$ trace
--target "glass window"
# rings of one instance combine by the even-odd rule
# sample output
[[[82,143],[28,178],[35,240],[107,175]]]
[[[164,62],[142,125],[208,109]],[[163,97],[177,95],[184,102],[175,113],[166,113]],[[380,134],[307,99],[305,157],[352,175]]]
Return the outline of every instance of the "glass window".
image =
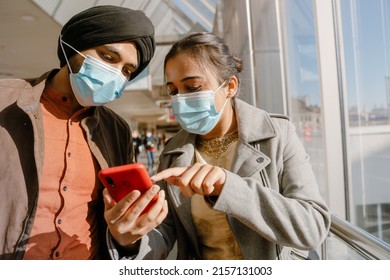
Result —
[[[314,27],[313,6],[313,0],[289,0],[283,1],[282,12],[284,15],[283,19],[285,39],[283,38],[285,50],[286,84],[288,99],[288,113],[296,127],[296,130],[305,148],[311,159],[311,163],[319,184],[324,199],[327,199],[327,182],[324,170],[324,159],[323,130],[321,112],[321,101],[318,67],[316,36]]]
[[[327,252],[327,260],[364,260],[367,258],[366,257],[362,255],[348,244],[339,238],[335,235],[331,233],[328,238],[327,237],[326,244],[328,249]]]
[[[348,155],[347,163],[350,169],[351,190],[349,194],[351,222],[385,241],[390,242],[390,119],[390,2],[385,0],[356,0],[352,1],[339,1],[341,20],[341,34],[343,61],[341,61],[344,70],[343,75],[345,94],[347,123],[346,132]]]

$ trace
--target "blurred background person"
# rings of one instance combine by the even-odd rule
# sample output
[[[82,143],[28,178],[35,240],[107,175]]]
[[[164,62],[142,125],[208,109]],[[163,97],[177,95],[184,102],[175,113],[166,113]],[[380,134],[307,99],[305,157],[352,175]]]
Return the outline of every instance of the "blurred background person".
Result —
[[[147,131],[143,142],[144,147],[147,157],[147,164],[148,170],[150,174],[154,173],[156,171],[155,164],[155,154],[157,150],[156,147],[156,140],[152,133],[153,132]]]
[[[135,162],[138,162],[139,160],[139,155],[142,149],[142,140],[139,134],[138,130],[134,130],[132,134],[133,143],[134,151]]]

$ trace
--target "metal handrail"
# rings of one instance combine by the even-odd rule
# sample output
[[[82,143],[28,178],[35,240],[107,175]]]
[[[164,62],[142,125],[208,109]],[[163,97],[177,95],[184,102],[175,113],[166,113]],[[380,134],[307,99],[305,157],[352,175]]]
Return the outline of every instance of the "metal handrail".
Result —
[[[330,232],[342,240],[357,252],[362,255],[368,259],[379,260],[390,260],[390,245],[367,232],[360,228],[353,225],[349,222],[340,218],[333,214],[331,216],[331,225]],[[323,248],[323,253],[325,253],[324,259],[327,259],[326,254],[326,248]],[[326,247],[326,243],[324,247]]]

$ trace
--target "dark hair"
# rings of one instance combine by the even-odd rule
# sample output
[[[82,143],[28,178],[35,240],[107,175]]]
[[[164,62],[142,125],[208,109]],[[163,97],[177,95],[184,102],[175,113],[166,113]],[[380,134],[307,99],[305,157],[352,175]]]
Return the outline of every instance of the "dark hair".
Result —
[[[200,32],[198,33],[192,33],[175,42],[166,56],[164,62],[164,71],[168,60],[180,53],[185,53],[197,60],[205,66],[213,69],[218,75],[217,79],[221,79],[220,83],[228,79],[234,75],[239,79],[239,74],[242,70],[242,60],[233,54],[230,49],[221,38],[212,33],[204,32]]]

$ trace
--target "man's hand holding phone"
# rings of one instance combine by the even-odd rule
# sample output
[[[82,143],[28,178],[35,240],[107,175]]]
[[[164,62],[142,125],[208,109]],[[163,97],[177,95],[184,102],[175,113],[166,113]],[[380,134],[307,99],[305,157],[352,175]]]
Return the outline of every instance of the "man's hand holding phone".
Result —
[[[99,176],[106,188],[103,193],[105,206],[105,211],[104,215],[112,236],[121,246],[130,248],[137,240],[162,223],[168,212],[168,208],[164,191],[160,189],[158,185],[151,185],[146,188],[147,184],[136,188],[128,188],[127,192],[120,192],[125,195],[117,201],[113,197],[115,192],[107,188],[107,180],[104,184],[104,176],[108,176],[125,179],[127,182],[123,183],[123,187],[132,185],[130,181],[140,182],[140,177],[136,178],[130,179],[122,174],[118,175],[118,170],[132,170],[140,168],[139,164],[135,164],[136,166],[127,165],[118,169],[102,171]],[[146,171],[147,179],[143,173],[143,180],[147,182],[150,179]]]

